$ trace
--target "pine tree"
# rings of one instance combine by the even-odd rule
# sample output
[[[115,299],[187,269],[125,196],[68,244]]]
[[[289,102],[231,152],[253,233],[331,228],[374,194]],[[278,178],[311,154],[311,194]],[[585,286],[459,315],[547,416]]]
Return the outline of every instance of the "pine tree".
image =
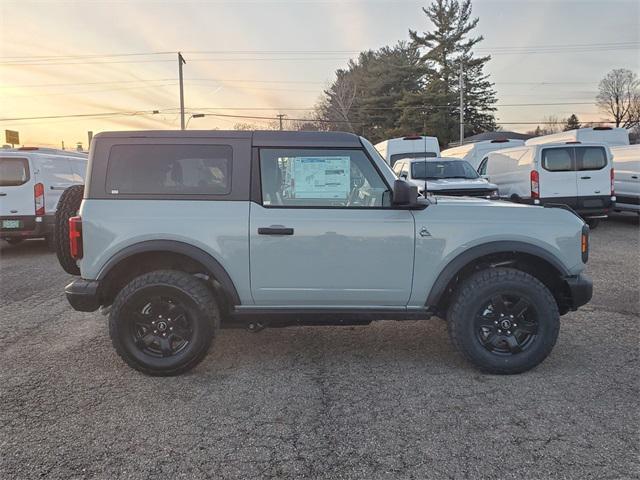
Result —
[[[459,79],[461,64],[463,71],[463,80],[465,136],[496,129],[494,117],[496,94],[488,75],[484,73],[484,66],[490,60],[490,56],[475,57],[472,51],[473,47],[483,40],[483,36],[473,37],[469,35],[477,25],[479,18],[471,18],[471,0],[436,0],[427,7],[422,9],[436,29],[421,35],[414,31],[409,31],[413,45],[422,52],[421,61],[424,67],[423,90],[419,98],[408,98],[413,104],[422,101],[430,134],[436,135],[442,144],[446,144],[458,138],[459,122]]]
[[[563,127],[563,131],[566,131],[573,130],[581,128],[581,124],[578,119],[578,117],[574,114],[571,115],[571,116],[567,118],[565,126]]]
[[[422,73],[417,50],[405,42],[400,42],[392,47],[384,47],[376,51],[361,52],[356,60],[350,60],[346,69],[341,69],[336,72],[336,80],[325,90],[323,98],[316,109],[316,117],[326,122],[329,129],[363,133],[374,142],[399,134],[398,126],[403,112],[401,101],[409,95],[417,93],[420,89],[420,80]]]

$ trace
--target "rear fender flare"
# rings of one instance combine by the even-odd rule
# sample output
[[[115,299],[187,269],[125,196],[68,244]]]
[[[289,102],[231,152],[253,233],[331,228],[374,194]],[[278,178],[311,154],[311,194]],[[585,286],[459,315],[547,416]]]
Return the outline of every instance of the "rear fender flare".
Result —
[[[230,276],[222,265],[213,256],[201,249],[190,244],[178,241],[170,240],[150,240],[131,245],[123,249],[111,257],[105,264],[100,271],[97,277],[98,281],[105,279],[111,270],[128,258],[141,253],[154,252],[170,252],[184,255],[201,264],[206,268],[221,285],[224,291],[227,295],[232,305],[240,305],[241,301],[236,288]]]

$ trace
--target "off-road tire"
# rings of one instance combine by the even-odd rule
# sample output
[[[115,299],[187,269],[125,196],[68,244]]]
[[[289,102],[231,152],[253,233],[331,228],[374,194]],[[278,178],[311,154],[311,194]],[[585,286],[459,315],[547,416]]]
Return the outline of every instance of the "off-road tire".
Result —
[[[81,204],[84,192],[84,185],[75,185],[68,188],[62,193],[57,206],[53,235],[55,246],[55,250],[59,263],[66,272],[72,275],[80,275],[80,270],[75,260],[71,257],[69,242],[69,218],[77,215]]]
[[[174,376],[185,372],[193,368],[204,359],[219,328],[220,322],[220,313],[214,296],[203,280],[185,272],[170,270],[159,270],[144,274],[134,279],[119,292],[114,301],[109,315],[109,331],[113,346],[120,357],[132,368],[151,376]],[[159,287],[170,290],[186,300],[194,324],[192,342],[182,351],[174,355],[165,357],[156,357],[146,354],[137,347],[131,335],[131,319],[123,315],[132,302],[143,301],[146,293],[150,295]]]
[[[494,374],[516,374],[532,369],[543,361],[549,354],[554,346],[558,336],[560,323],[557,303],[547,287],[534,277],[522,271],[510,268],[491,268],[477,272],[464,281],[459,287],[449,308],[447,318],[450,338],[455,347],[469,361],[482,371]],[[529,349],[507,356],[497,355],[484,347],[476,335],[474,323],[475,316],[484,303],[494,295],[510,293],[514,292],[527,298],[536,311],[538,333]]]

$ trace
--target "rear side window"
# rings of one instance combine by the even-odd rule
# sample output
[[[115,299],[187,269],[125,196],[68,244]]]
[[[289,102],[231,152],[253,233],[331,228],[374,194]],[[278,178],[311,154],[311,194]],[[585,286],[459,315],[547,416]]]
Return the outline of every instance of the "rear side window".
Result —
[[[232,147],[224,145],[116,145],[111,148],[108,163],[106,183],[107,192],[113,195],[122,194],[194,195],[225,195],[231,192]]]
[[[575,147],[577,170],[581,171],[586,170],[599,170],[604,168],[607,164],[607,159],[605,149],[601,147]]]
[[[28,161],[24,158],[16,158],[6,157],[4,158],[0,158],[0,186],[18,186],[26,183],[30,177]]]
[[[569,147],[565,148],[560,148],[544,149],[542,153],[542,165],[545,170],[557,172],[570,171],[574,171],[573,162],[573,157],[572,153],[573,149]]]

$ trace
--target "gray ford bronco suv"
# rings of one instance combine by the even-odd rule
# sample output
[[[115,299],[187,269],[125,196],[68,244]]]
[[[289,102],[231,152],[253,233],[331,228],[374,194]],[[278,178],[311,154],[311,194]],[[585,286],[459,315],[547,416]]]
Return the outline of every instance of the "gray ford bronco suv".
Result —
[[[58,256],[66,271],[81,276],[66,287],[67,300],[78,311],[101,310],[109,315],[109,332],[116,351],[129,366],[151,375],[174,375],[191,369],[203,359],[220,327],[245,327],[251,330],[292,325],[362,325],[378,319],[426,319],[433,315],[446,318],[452,343],[465,357],[483,371],[501,374],[519,373],[538,365],[550,353],[559,333],[559,316],[588,303],[592,294],[592,282],[582,273],[588,256],[588,228],[580,218],[565,208],[532,206],[465,197],[419,197],[415,187],[398,178],[368,141],[354,134],[330,132],[144,131],[96,134],[91,147],[86,186],[70,188],[61,200],[58,232],[69,240],[58,242]]]

